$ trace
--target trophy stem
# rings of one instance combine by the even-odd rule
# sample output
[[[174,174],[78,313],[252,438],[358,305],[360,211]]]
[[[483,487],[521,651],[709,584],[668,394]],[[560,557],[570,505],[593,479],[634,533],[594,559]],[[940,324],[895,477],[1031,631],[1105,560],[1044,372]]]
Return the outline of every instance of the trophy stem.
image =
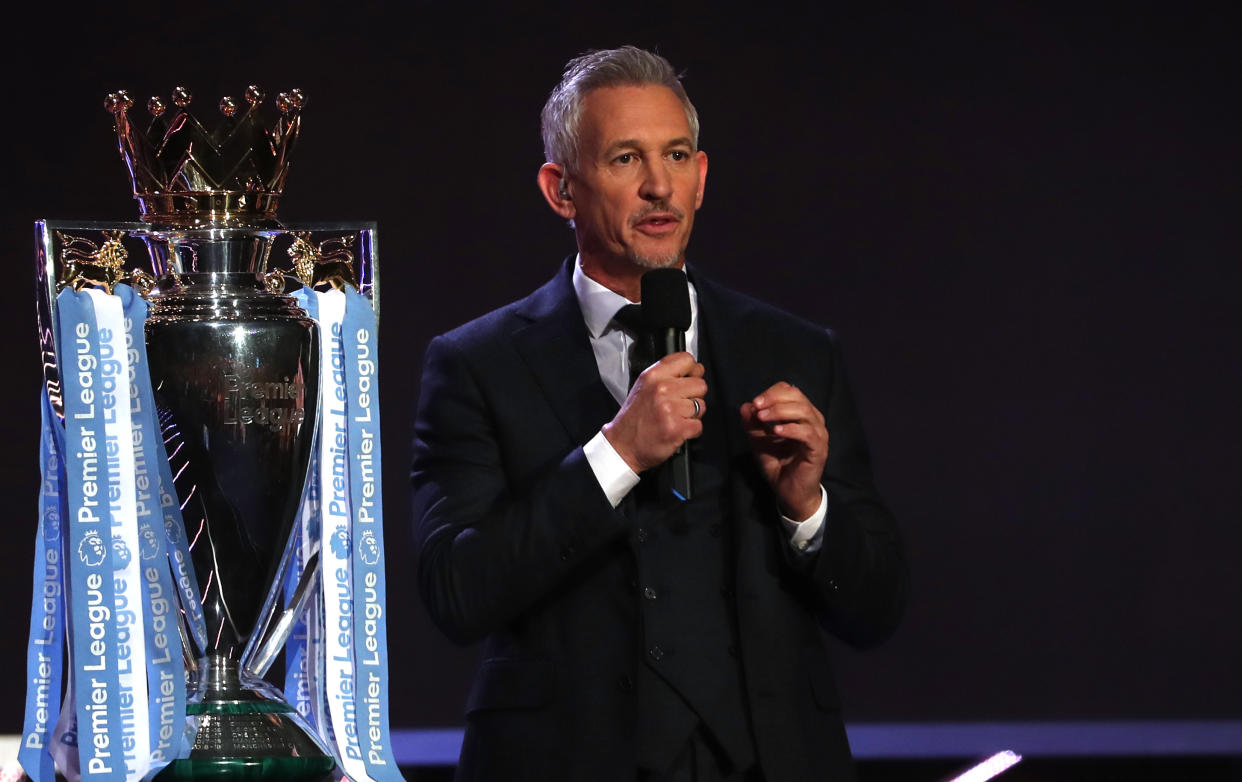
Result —
[[[224,655],[215,654],[207,657],[204,669],[203,685],[205,690],[204,701],[220,702],[238,700],[257,700],[256,696],[242,687],[238,662]],[[197,713],[209,713],[201,711]]]

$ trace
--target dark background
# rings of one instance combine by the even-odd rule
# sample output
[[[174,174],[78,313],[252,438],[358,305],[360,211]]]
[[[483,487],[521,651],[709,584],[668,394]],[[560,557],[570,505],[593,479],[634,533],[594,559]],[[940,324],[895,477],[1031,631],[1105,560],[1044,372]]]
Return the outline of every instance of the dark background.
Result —
[[[102,96],[123,87],[139,100],[186,84],[202,116],[215,117],[218,98],[259,82],[271,95],[297,85],[310,99],[281,215],[284,221],[377,219],[384,293],[381,338],[393,726],[457,725],[476,651],[455,649],[430,626],[415,593],[406,474],[421,351],[432,336],[523,294],[552,275],[573,237],[537,194],[538,111],[567,59],[587,49],[631,43],[658,49],[680,69],[701,116],[711,172],[689,257],[714,277],[840,331],[885,495],[904,526],[916,585],[906,623],[886,647],[863,655],[840,649],[838,671],[849,720],[1242,718],[1239,405],[1240,182],[1239,27],[1234,4],[1104,4],[1089,10],[1031,2],[963,2],[924,6],[753,6],[750,12],[684,4],[436,9],[357,2],[318,11],[308,4],[103,5],[79,12],[51,2],[26,6],[6,29],[4,233],[9,275],[3,298],[4,415],[0,434],[9,451],[2,487],[9,506],[2,583],[10,640],[0,646],[0,732],[18,732],[36,498],[39,366],[34,333],[32,223],[36,218],[135,219]]]

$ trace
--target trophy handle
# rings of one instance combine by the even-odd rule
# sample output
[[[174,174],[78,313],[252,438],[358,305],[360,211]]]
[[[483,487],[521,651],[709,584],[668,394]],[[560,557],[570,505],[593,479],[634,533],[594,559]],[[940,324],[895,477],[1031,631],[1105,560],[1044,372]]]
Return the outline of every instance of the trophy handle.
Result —
[[[291,634],[296,622],[303,612],[309,599],[314,593],[316,583],[319,576],[319,553],[317,549],[310,557],[297,585],[290,605],[281,615],[280,619],[272,628],[246,666],[248,672],[258,678],[262,678],[268,671]]]

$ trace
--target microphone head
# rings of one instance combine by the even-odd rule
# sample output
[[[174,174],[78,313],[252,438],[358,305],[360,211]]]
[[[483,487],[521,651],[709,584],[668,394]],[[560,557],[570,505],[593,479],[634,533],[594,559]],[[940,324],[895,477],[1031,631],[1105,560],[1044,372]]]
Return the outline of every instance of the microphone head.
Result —
[[[691,312],[687,278],[683,270],[673,268],[664,268],[647,271],[641,278],[641,298],[643,319],[652,330],[669,329],[684,331],[688,330],[691,320]]]

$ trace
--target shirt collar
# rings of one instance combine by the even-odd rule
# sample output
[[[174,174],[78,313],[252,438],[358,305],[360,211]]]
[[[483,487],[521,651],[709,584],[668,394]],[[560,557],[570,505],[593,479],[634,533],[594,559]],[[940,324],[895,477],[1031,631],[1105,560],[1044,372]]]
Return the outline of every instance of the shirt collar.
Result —
[[[580,255],[575,259],[572,277],[573,287],[584,317],[585,324],[592,339],[597,339],[609,329],[613,318],[621,307],[631,302],[623,296],[607,288],[587,276],[582,269]],[[689,289],[692,319],[691,331],[696,328],[697,314],[697,292],[691,283]]]
[[[610,290],[586,275],[582,269],[580,256],[575,259],[572,280],[574,289],[583,314],[588,331],[593,339],[600,337],[609,327],[614,316],[621,307],[630,303],[624,296]]]

